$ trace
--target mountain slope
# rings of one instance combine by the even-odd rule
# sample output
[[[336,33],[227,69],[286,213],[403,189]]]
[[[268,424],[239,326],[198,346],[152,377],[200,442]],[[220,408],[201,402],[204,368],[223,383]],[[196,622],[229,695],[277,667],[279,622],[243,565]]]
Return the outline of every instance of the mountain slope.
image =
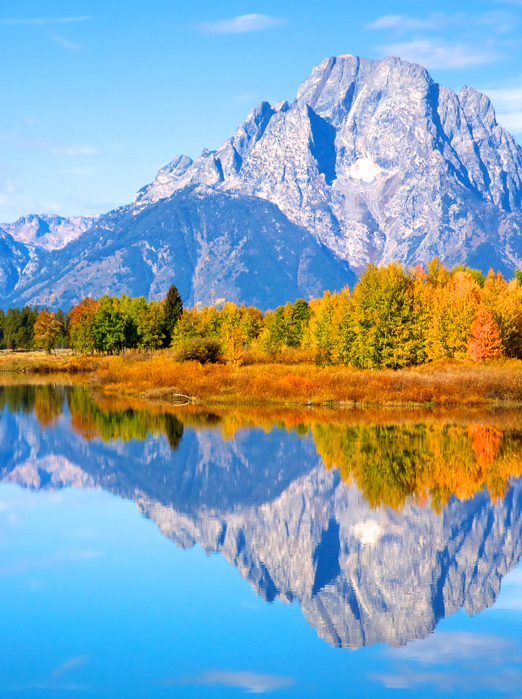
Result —
[[[63,249],[40,256],[40,274],[27,276],[19,282],[16,291],[5,304],[37,303],[54,307],[72,305],[86,295],[98,297],[105,293],[143,295],[149,298],[164,298],[170,285],[176,283],[186,305],[216,303],[226,300],[269,308],[300,297],[318,296],[325,288],[338,289],[354,282],[355,277],[345,262],[337,259],[306,230],[292,223],[272,204],[257,198],[220,192],[201,186],[188,186],[167,199],[137,210],[127,206],[102,217],[89,231]]]

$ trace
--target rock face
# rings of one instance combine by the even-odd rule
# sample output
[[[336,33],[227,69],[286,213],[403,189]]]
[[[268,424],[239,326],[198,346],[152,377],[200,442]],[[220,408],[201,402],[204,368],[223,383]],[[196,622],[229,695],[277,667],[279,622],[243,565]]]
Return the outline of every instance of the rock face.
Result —
[[[66,218],[54,215],[31,215],[18,219],[15,223],[5,224],[0,224],[0,229],[11,235],[15,240],[25,245],[44,250],[50,250],[61,249],[70,242],[77,239],[80,235],[91,228],[100,216],[81,216]]]
[[[370,509],[355,486],[347,486],[336,472],[324,470],[312,441],[274,429],[268,435],[259,429],[243,430],[239,440],[223,440],[219,428],[186,429],[174,452],[165,438],[148,436],[145,440],[103,442],[100,438],[83,439],[68,428],[68,417],[59,417],[54,427],[39,428],[34,414],[25,414],[23,406],[18,414],[4,411],[0,424],[0,480],[35,489],[71,487],[101,488],[136,501],[141,512],[156,522],[162,534],[184,548],[199,544],[207,551],[219,551],[265,600],[298,601],[308,621],[322,638],[335,645],[352,647],[380,643],[401,645],[412,639],[427,637],[441,619],[463,607],[472,615],[493,604],[499,592],[502,577],[519,562],[522,552],[522,481],[516,481],[504,500],[492,503],[484,491],[467,501],[453,500],[440,515],[428,507],[408,506],[401,512]]]
[[[406,264],[425,263],[436,254],[447,264],[467,263],[486,270],[492,265],[508,273],[522,264],[522,149],[496,121],[490,99],[466,86],[457,94],[435,83],[423,67],[390,57],[377,62],[348,55],[325,59],[301,85],[295,101],[272,106],[263,101],[229,140],[216,152],[205,152],[194,162],[179,158],[158,173],[156,181],[139,192],[134,205],[141,206],[154,202],[193,182],[203,183],[212,188],[254,195],[274,202],[289,219],[304,227],[359,272],[370,262],[387,263],[397,259]]]

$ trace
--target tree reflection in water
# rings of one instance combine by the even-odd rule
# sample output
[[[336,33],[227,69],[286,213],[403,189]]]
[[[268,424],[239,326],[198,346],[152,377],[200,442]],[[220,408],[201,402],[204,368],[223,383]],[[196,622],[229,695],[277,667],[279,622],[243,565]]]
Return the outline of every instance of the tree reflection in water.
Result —
[[[239,429],[259,426],[269,431],[272,427],[284,428],[300,437],[312,437],[318,454],[328,469],[338,469],[345,483],[355,483],[371,507],[387,506],[400,510],[406,503],[429,504],[438,512],[445,507],[452,495],[464,501],[485,487],[493,501],[507,493],[512,478],[522,473],[522,429],[516,428],[518,411],[438,414],[428,411],[351,411],[252,409],[206,411],[192,408],[176,409],[165,406],[149,406],[133,401],[97,396],[82,386],[49,385],[17,385],[0,387],[0,411],[6,407],[13,413],[35,414],[42,429],[53,426],[67,405],[73,430],[87,440],[144,440],[149,435],[165,435],[172,450],[178,449],[185,426],[198,430],[219,426],[225,439],[232,439]]]

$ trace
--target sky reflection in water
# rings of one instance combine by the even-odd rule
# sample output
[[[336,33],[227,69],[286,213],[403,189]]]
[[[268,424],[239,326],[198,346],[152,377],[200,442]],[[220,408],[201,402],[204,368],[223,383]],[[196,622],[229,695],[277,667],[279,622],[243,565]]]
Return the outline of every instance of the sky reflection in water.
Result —
[[[217,697],[256,693],[282,697],[381,696],[522,696],[522,571],[517,567],[522,551],[522,485],[509,475],[520,475],[520,415],[509,413],[411,417],[371,414],[365,425],[352,418],[308,413],[216,415],[148,410],[121,403],[95,403],[81,387],[5,387],[0,393],[0,625],[3,643],[0,658],[0,696],[54,697],[69,692],[104,697]]]

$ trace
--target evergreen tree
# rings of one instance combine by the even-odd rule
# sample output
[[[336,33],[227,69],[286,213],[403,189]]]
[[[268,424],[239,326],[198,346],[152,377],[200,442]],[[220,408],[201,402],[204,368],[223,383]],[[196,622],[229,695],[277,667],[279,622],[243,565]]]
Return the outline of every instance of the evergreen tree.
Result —
[[[164,327],[163,329],[164,339],[163,343],[165,347],[169,347],[171,343],[174,329],[183,312],[183,306],[182,299],[176,286],[172,284],[168,291],[164,304]]]

